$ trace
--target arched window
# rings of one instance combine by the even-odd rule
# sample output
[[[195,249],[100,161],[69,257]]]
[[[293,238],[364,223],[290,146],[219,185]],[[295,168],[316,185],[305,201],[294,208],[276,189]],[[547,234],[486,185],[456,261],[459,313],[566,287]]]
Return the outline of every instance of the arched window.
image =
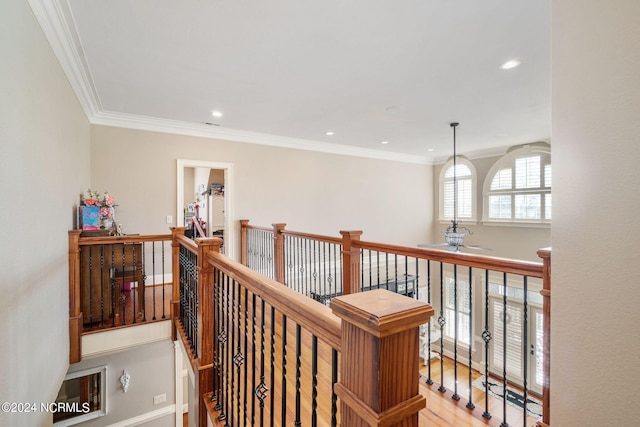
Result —
[[[483,221],[490,222],[535,223],[551,223],[551,180],[552,176],[550,146],[544,142],[536,144],[514,147],[493,166],[487,176],[483,190],[484,200]]]
[[[456,159],[455,179],[457,190],[457,196],[456,213],[457,219],[462,220],[472,221],[476,220],[476,203],[475,199],[476,189],[476,172],[472,163],[467,159],[458,155]],[[441,171],[440,176],[440,220],[454,220],[454,175],[453,158],[446,162]]]

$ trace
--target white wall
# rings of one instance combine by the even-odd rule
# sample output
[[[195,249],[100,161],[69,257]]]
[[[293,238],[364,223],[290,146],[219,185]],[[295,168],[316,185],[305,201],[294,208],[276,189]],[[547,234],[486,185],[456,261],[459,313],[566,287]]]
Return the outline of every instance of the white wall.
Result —
[[[264,146],[259,145],[92,125],[92,183],[98,188],[106,188],[118,199],[117,218],[127,233],[168,233],[165,215],[176,215],[176,158],[228,163],[234,164],[234,205],[235,219],[249,219],[253,224],[267,226],[276,222],[288,223],[287,229],[339,236],[339,230],[363,229],[363,239],[392,243],[413,245],[431,238],[432,218],[432,166],[402,163]]]
[[[88,427],[97,427],[113,425],[135,425],[146,422],[150,426],[175,426],[175,389],[174,344],[169,339],[157,343],[134,347],[129,350],[103,356],[83,359],[80,363],[72,365],[69,371],[72,372],[107,365],[106,393],[108,412],[106,416],[97,418],[81,425]],[[125,368],[129,372],[130,378],[129,387],[126,393],[122,391],[119,379]],[[166,401],[155,405],[153,397],[162,394],[166,394]],[[182,411],[182,403],[177,410]]]
[[[640,2],[635,0],[606,2],[599,0],[554,0],[552,4],[553,28],[552,85],[554,187],[553,191],[554,207],[552,274],[551,425],[556,426],[629,426],[638,424],[637,398],[640,392],[640,288],[637,277],[640,230],[640,136]]]
[[[26,1],[8,0],[0,2],[0,114],[0,193],[2,197],[0,216],[0,340],[0,402],[53,402],[68,367],[68,246],[67,230],[73,228],[74,206],[79,202],[79,193],[89,185],[89,150],[90,126],[55,57]],[[39,426],[51,423],[51,416],[43,413],[15,414],[0,412],[0,426]]]

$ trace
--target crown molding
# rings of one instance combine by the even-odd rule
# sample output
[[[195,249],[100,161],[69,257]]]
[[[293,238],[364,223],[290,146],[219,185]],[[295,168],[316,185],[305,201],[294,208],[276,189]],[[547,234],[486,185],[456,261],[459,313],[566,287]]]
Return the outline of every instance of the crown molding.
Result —
[[[88,66],[84,58],[80,41],[69,5],[68,0],[28,0],[30,7],[50,44],[78,99],[90,123],[100,125],[225,140],[342,155],[400,162],[432,165],[432,158],[323,142],[211,126],[116,112],[104,111]]]
[[[277,147],[367,158],[419,164],[431,164],[431,159],[425,157],[393,152],[389,152],[296,138],[261,133],[172,120],[113,112],[102,111],[95,114],[90,120],[91,124],[183,135],[230,141],[256,144]]]
[[[81,105],[86,115],[90,119],[101,110],[101,103],[84,57],[80,54],[82,50],[75,24],[67,0],[27,0],[39,24]]]

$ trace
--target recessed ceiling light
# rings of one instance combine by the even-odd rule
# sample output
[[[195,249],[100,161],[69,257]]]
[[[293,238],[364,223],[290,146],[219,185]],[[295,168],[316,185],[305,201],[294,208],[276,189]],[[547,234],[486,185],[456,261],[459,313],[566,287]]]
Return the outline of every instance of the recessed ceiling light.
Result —
[[[223,116],[223,113],[219,111],[215,110],[211,112],[211,115],[214,117],[219,118]]]
[[[518,59],[512,59],[503,63],[500,67],[501,69],[506,70],[514,68],[520,65],[521,63],[522,62]]]
[[[427,149],[428,152],[431,152],[436,151],[432,148]]]
[[[390,142],[388,141],[381,141],[381,144],[387,144]]]
[[[329,136],[333,136],[335,133],[332,131],[328,131],[324,133],[326,134],[325,135]]]

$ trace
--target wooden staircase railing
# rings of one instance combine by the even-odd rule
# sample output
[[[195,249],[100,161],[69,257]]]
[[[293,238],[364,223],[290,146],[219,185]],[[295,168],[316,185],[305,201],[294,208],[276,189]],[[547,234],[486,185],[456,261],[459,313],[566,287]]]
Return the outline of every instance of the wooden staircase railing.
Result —
[[[196,395],[201,396],[209,393],[215,399],[216,419],[230,425],[254,424],[269,419],[284,425],[335,425],[418,426],[418,411],[425,406],[425,399],[418,392],[418,360],[419,326],[428,321],[434,311],[428,304],[382,290],[332,299],[331,308],[310,299],[220,254],[215,239],[197,239],[192,243],[177,234],[173,237],[176,245],[198,253],[198,349],[191,362],[198,377]],[[178,312],[179,306],[176,302],[174,316],[178,333],[185,343],[190,343]],[[206,405],[200,404],[198,425],[206,426]]]
[[[361,231],[341,231],[342,238],[286,230],[286,224],[278,223],[270,227],[253,226],[243,219],[241,226],[243,264],[252,267],[251,260],[261,260],[260,268],[282,283],[310,297],[326,303],[338,296],[382,287],[431,303],[431,296],[434,290],[437,296],[443,293],[443,276],[448,268],[455,283],[468,282],[475,295],[487,301],[485,311],[489,310],[489,282],[498,283],[500,299],[504,313],[508,310],[507,291],[518,280],[520,289],[528,290],[523,298],[524,326],[533,321],[529,309],[540,303],[544,328],[543,353],[542,419],[539,423],[548,425],[550,416],[549,399],[550,373],[550,309],[551,281],[550,270],[551,248],[538,250],[541,263],[392,245],[361,241]],[[495,332],[488,329],[488,321],[483,325],[474,325],[482,334],[486,355],[483,359],[488,360],[490,346],[496,339]],[[441,301],[436,326],[442,335],[446,326]],[[457,363],[460,354],[457,342],[452,350],[441,345],[439,352],[448,351]],[[541,302],[527,297],[534,286],[540,286]],[[431,328],[426,332],[427,354],[431,354]],[[482,419],[494,416],[486,410],[477,412]],[[528,392],[526,372],[523,383],[518,385]],[[335,260],[326,258],[326,253],[339,253]],[[501,382],[512,384],[512,377],[505,375]],[[447,393],[455,399],[459,399],[457,389]],[[287,275],[285,271],[293,271],[303,278]],[[336,246],[337,250],[325,250],[325,246]],[[529,353],[529,348],[522,348],[523,355]],[[485,374],[491,376],[487,365]],[[505,405],[502,417],[508,412]],[[468,407],[474,407],[473,402],[468,402]],[[429,373],[427,384],[432,381]],[[472,357],[469,349],[468,360]],[[502,330],[506,330],[506,320]],[[472,381],[469,377],[469,390]],[[333,273],[324,273],[323,269]]]

